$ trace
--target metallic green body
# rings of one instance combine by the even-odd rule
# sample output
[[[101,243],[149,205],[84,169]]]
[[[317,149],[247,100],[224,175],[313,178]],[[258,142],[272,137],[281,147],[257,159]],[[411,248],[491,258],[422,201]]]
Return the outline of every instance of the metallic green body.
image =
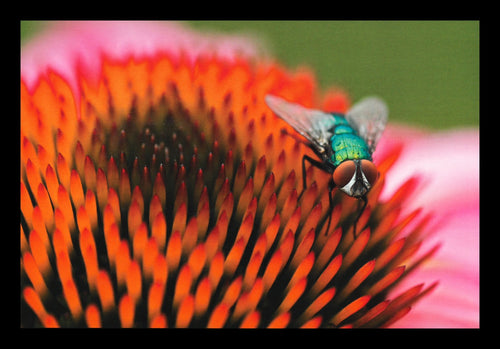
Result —
[[[332,164],[336,167],[341,163],[346,160],[366,159],[371,161],[372,159],[369,149],[366,143],[349,124],[347,120],[342,115],[336,114],[332,114],[333,120],[330,130],[333,134],[330,139],[330,143],[333,153],[331,157]]]

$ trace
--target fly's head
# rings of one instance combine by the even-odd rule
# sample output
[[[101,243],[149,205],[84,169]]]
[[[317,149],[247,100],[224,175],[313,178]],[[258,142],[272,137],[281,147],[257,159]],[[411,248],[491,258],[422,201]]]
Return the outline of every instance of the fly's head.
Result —
[[[378,178],[379,173],[373,162],[365,159],[360,160],[346,160],[336,167],[333,173],[333,181],[337,187],[351,197],[360,198],[367,194]]]

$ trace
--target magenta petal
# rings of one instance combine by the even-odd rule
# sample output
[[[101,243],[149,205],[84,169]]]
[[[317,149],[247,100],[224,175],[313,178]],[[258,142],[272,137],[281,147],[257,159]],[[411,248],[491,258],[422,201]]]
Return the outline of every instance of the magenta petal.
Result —
[[[254,38],[230,35],[196,32],[177,22],[133,21],[84,21],[82,22],[54,22],[40,35],[33,40],[26,43],[21,49],[21,74],[28,88],[32,88],[40,73],[48,68],[56,71],[64,76],[70,82],[72,86],[76,88],[76,73],[78,69],[85,69],[88,74],[97,73],[100,66],[102,54],[115,59],[121,59],[131,56],[136,57],[153,56],[161,52],[173,53],[177,55],[181,53],[192,59],[201,53],[216,52],[220,57],[231,58],[238,56],[253,56],[262,48]]]
[[[434,257],[425,263],[416,271],[408,276],[394,291],[394,296],[420,280],[439,281],[439,285],[428,297],[424,297],[405,317],[395,323],[393,327],[479,327],[479,137],[476,129],[428,133],[390,127],[385,135],[386,139],[380,142],[382,149],[394,142],[404,140],[404,148],[399,159],[387,174],[386,183],[382,197],[389,197],[408,176],[417,175],[422,176],[423,184],[408,203],[407,210],[423,207],[426,213],[432,211],[436,220],[435,228],[431,235],[426,238],[420,250],[423,254],[439,242],[441,247]]]
[[[419,207],[425,207],[430,210],[446,211],[452,209],[454,205],[462,206],[472,204],[478,199],[479,187],[479,134],[477,129],[469,129],[446,131],[430,133],[421,133],[389,126],[379,146],[384,147],[384,142],[395,140],[404,141],[404,148],[401,156],[387,175],[386,182],[382,197],[389,197],[409,176],[420,175],[423,179],[422,189],[415,196],[412,201],[412,208]]]

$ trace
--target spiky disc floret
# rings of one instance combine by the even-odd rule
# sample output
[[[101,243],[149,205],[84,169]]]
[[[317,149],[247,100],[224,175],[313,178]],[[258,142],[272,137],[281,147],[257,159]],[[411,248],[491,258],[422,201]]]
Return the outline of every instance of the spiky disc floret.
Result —
[[[328,211],[327,175],[312,167],[307,170],[308,188],[302,193],[301,156],[311,151],[279,130],[287,126],[266,107],[263,97],[269,92],[308,105],[313,105],[314,83],[309,73],[291,74],[274,65],[252,65],[245,61],[228,61],[213,57],[199,57],[193,64],[180,57],[162,55],[152,58],[130,59],[120,62],[104,60],[100,79],[91,82],[81,75],[79,93],[75,95],[59,75],[50,71],[31,92],[21,84],[21,206],[22,326],[225,327],[334,327],[385,326],[407,313],[414,302],[435,287],[419,285],[389,301],[388,290],[435,250],[416,260],[412,259],[422,240],[426,217],[418,218],[418,210],[402,217],[399,210],[418,179],[410,179],[388,202],[378,201],[385,173],[398,156],[395,148],[378,164],[382,176],[369,195],[369,205],[357,224],[361,232],[354,241],[352,231],[357,205],[355,200],[337,192],[330,231],[325,231]],[[333,105],[346,105],[342,95],[328,96]]]

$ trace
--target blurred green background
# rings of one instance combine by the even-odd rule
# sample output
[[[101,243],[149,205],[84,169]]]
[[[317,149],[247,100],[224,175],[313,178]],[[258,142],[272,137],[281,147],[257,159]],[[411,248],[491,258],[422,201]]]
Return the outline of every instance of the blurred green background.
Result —
[[[300,66],[310,66],[315,73],[321,89],[337,86],[347,91],[354,101],[367,95],[376,94],[385,99],[390,109],[390,120],[438,129],[462,126],[479,126],[479,21],[190,21],[189,25],[198,29],[234,33],[252,34],[263,40],[271,55],[291,69]],[[41,30],[46,22],[22,22],[21,23],[21,44]]]

